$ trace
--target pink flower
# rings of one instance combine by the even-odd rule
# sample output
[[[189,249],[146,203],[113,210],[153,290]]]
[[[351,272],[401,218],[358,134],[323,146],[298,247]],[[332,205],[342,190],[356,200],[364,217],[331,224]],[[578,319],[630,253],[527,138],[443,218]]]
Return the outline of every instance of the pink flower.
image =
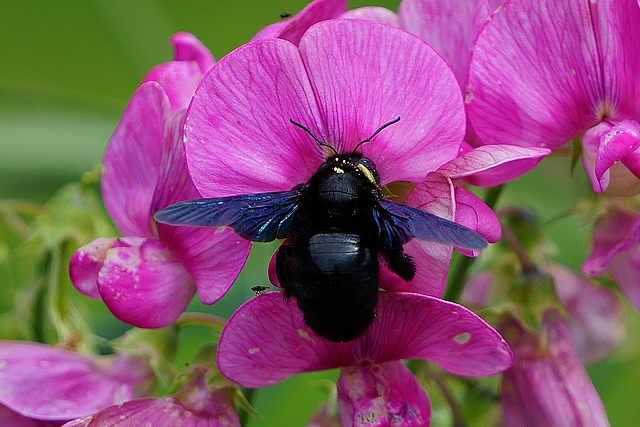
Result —
[[[36,420],[45,420],[62,422],[91,414],[109,406],[147,395],[153,390],[154,382],[152,370],[146,361],[119,354],[108,356],[89,356],[38,343],[2,341],[0,345],[0,404],[19,415],[12,415],[4,409],[0,409],[0,419],[11,416],[16,419],[20,416]]]
[[[514,355],[513,366],[502,375],[502,405],[505,425],[514,426],[609,426],[606,413],[598,395],[580,361],[566,324],[557,313],[550,311],[544,317],[541,330],[538,334],[525,329],[514,321],[504,323],[500,328],[510,345]]]
[[[155,223],[152,216],[155,211],[175,202],[200,197],[188,176],[182,145],[182,135],[184,110],[205,70],[213,64],[212,56],[193,36],[182,33],[171,39],[176,48],[176,60],[153,69],[131,99],[106,149],[102,182],[103,199],[107,210],[124,237],[96,239],[79,249],[70,261],[70,274],[75,286],[88,296],[102,299],[118,318],[136,326],[150,328],[162,327],[172,323],[185,308],[197,290],[202,303],[210,304],[222,297],[231,286],[245,262],[250,247],[231,230],[199,229],[188,227],[177,228]]]
[[[404,0],[400,5],[397,15],[387,9],[379,7],[368,7],[346,10],[346,3],[341,0],[315,0],[292,18],[272,25],[258,34],[255,38],[279,37],[297,44],[304,33],[312,24],[329,19],[358,19],[381,22],[408,30],[426,41],[444,58],[462,87],[466,84],[468,65],[472,44],[480,28],[491,12],[489,5],[486,1],[471,0],[454,2],[437,0]],[[500,227],[494,213],[476,196],[461,185],[462,181],[485,187],[497,185],[510,181],[532,169],[550,150],[536,147],[528,148],[506,145],[485,147],[475,154],[466,144],[460,152],[461,160],[455,159],[441,171],[444,177],[431,177],[421,184],[433,194],[451,194],[440,215],[447,217],[451,215],[458,222],[478,232],[490,242],[496,242],[500,237]],[[479,146],[474,135],[467,129],[467,140]],[[447,203],[456,203],[454,207],[447,208]],[[465,254],[472,255],[472,251]]]
[[[635,308],[640,310],[640,260],[638,254],[640,254],[640,216],[617,204],[613,203],[607,207],[606,214],[597,220],[593,234],[593,246],[590,254],[582,266],[582,272],[591,275],[600,275],[607,270]]]
[[[600,193],[609,187],[613,191],[636,195],[640,190],[639,180],[640,112],[639,104],[640,92],[637,77],[640,72],[639,38],[637,29],[640,24],[640,10],[636,2],[631,0],[615,1],[611,0],[563,2],[530,0],[512,0],[497,10],[478,36],[470,65],[467,99],[469,117],[477,135],[484,144],[509,144],[527,147],[545,147],[556,149],[574,138],[582,139],[582,160],[595,192]]]
[[[193,182],[204,198],[291,190],[297,185],[306,183],[325,160],[323,149],[309,135],[288,121],[292,119],[306,126],[321,140],[330,144],[339,152],[348,152],[383,124],[400,115],[401,120],[378,134],[373,142],[363,145],[359,150],[376,164],[383,185],[400,180],[418,182],[458,154],[464,131],[464,111],[459,89],[447,66],[425,43],[401,30],[368,21],[332,20],[316,24],[303,34],[298,46],[281,39],[264,39],[243,46],[222,59],[203,80],[196,92],[186,117],[186,153]],[[415,290],[434,295],[441,295],[451,253],[451,247],[413,239],[404,247],[424,269],[410,285]],[[436,198],[415,194],[405,203],[428,210],[448,219],[455,219],[451,196],[448,192]],[[405,290],[408,284],[398,284]]]
[[[467,376],[486,376],[498,374],[510,366],[512,356],[508,347],[500,335],[475,314],[459,305],[436,298],[412,293],[380,292],[375,321],[367,334],[347,343],[334,343],[315,336],[304,323],[300,312],[292,301],[286,303],[281,292],[270,292],[249,300],[235,312],[223,330],[219,345],[218,362],[221,372],[232,380],[246,387],[261,387],[276,383],[297,373],[341,367],[341,373],[338,382],[338,399],[341,419],[344,425],[389,425],[392,421],[406,425],[423,425],[429,422],[430,410],[428,398],[412,373],[399,361],[406,358],[416,358],[430,360],[453,374]],[[267,329],[255,325],[270,325]]]
[[[220,388],[212,391],[207,382],[207,370],[201,366],[191,372],[189,381],[185,383],[175,395],[157,398],[148,398],[133,400],[117,405],[111,406],[83,419],[78,419],[65,424],[65,427],[85,426],[92,427],[121,425],[140,426],[146,425],[157,427],[220,426],[241,426],[232,398],[232,388]]]

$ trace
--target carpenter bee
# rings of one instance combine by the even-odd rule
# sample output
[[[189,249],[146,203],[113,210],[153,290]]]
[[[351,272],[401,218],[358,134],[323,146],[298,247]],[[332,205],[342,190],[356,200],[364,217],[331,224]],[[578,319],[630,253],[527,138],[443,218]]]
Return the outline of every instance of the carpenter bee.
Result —
[[[365,333],[375,318],[381,260],[394,273],[406,281],[412,281],[416,271],[415,263],[403,250],[403,245],[413,237],[468,249],[482,249],[488,242],[477,233],[463,226],[418,209],[384,198],[374,163],[356,151],[362,144],[368,142],[383,129],[399,121],[399,117],[381,126],[371,137],[360,142],[351,153],[338,153],[332,146],[317,139],[308,128],[292,120],[292,124],[304,130],[319,144],[330,148],[333,152],[305,184],[286,191],[213,198],[181,202],[164,208],[155,214],[155,219],[160,222],[175,225],[208,226],[229,226],[245,239],[261,242],[286,239],[276,253],[276,276],[287,298],[294,297],[306,323],[315,334],[334,342],[347,342]]]

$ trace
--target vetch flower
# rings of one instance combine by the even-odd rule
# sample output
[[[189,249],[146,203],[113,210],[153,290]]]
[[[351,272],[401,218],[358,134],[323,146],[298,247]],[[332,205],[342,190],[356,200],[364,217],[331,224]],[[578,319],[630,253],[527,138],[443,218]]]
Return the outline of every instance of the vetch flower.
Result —
[[[555,149],[575,138],[582,139],[582,161],[595,193],[600,193],[609,187],[615,192],[634,194],[640,192],[639,177],[640,115],[640,86],[636,83],[640,70],[640,36],[637,29],[640,24],[640,10],[636,1],[628,0],[577,1],[563,2],[528,0],[513,0],[498,9],[481,31],[475,43],[469,72],[467,102],[469,118],[477,135],[483,144],[510,144],[527,147],[546,147]]]
[[[203,80],[196,92],[187,114],[185,147],[190,174],[197,189],[203,197],[216,197],[290,190],[298,185],[306,183],[325,160],[323,148],[301,129],[290,124],[290,118],[306,126],[319,139],[334,147],[339,152],[348,152],[382,125],[399,116],[401,120],[378,134],[373,142],[361,146],[359,150],[376,164],[382,185],[401,180],[420,183],[427,174],[457,156],[464,131],[464,113],[459,89],[448,67],[425,43],[403,31],[373,22],[356,20],[331,20],[316,24],[303,34],[298,46],[281,39],[264,39],[243,46],[222,59]],[[412,289],[431,294],[441,294],[452,247],[414,240],[404,246],[420,266],[429,266],[437,276],[418,273]],[[434,201],[435,213],[448,219],[455,217],[450,194],[445,194],[445,208],[441,208],[441,200]],[[406,199],[407,204],[430,209],[432,204],[418,195]]]
[[[269,292],[251,299],[237,310],[226,325],[219,342],[218,364],[222,373],[232,380],[246,387],[261,387],[276,383],[297,373],[341,367],[341,372],[338,381],[338,399],[341,418],[344,425],[388,425],[392,422],[409,425],[423,425],[429,422],[430,412],[428,397],[411,372],[399,361],[408,357],[430,360],[453,374],[467,376],[486,376],[498,374],[510,366],[512,357],[509,348],[499,334],[476,315],[462,306],[433,297],[412,293],[380,292],[375,321],[365,335],[346,343],[334,343],[315,336],[304,323],[301,314],[292,301],[286,303],[281,292]],[[268,328],[256,328],[257,324],[269,324]]]
[[[2,341],[0,345],[0,404],[20,415],[35,420],[45,420],[63,422],[91,414],[109,406],[147,395],[154,389],[154,378],[149,363],[142,358],[132,357],[119,353],[107,356],[90,356],[39,343]]]
[[[230,287],[244,264],[250,246],[229,229],[197,229],[189,227],[176,228],[154,223],[152,216],[154,212],[172,203],[200,197],[188,176],[182,143],[184,109],[203,73],[202,67],[209,66],[213,60],[196,39],[184,35],[174,38],[177,60],[155,68],[132,97],[106,149],[102,179],[103,199],[107,210],[124,237],[96,239],[79,249],[70,261],[70,274],[75,286],[89,296],[102,299],[118,318],[136,326],[150,328],[162,327],[172,323],[185,308],[197,290],[202,303],[210,304],[222,297]]]
[[[525,329],[515,321],[505,321],[499,328],[509,343],[514,355],[513,366],[502,375],[502,405],[505,425],[514,426],[537,426],[541,425],[558,426],[609,426],[603,405],[579,358],[566,323],[557,312],[551,310],[544,315],[541,330],[537,333]]]

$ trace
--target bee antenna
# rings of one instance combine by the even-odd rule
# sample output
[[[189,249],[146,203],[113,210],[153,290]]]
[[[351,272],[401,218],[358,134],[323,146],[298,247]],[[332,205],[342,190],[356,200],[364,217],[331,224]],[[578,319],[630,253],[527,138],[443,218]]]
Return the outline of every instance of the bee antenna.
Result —
[[[387,127],[398,122],[400,119],[400,117],[397,117],[397,118],[390,121],[386,123],[381,126],[368,138],[362,141],[357,144],[353,151],[355,153],[358,148],[363,144],[367,142],[369,142],[380,132]]]
[[[327,143],[319,140],[308,128],[290,118],[290,122],[294,125],[302,129],[306,132],[321,146],[327,147],[332,150],[335,155],[338,155],[338,153],[334,147]]]

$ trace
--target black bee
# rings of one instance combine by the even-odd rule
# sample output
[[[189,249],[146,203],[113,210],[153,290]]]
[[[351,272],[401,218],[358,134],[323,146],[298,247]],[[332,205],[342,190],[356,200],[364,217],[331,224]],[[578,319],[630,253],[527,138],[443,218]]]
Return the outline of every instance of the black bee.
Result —
[[[364,334],[374,319],[378,292],[380,259],[393,272],[406,281],[411,281],[415,275],[416,267],[413,261],[403,250],[403,245],[414,237],[468,249],[481,249],[487,245],[486,240],[475,232],[463,226],[415,208],[384,198],[374,163],[357,151],[360,145],[369,141],[386,127],[399,121],[400,117],[382,126],[370,137],[360,142],[351,153],[339,153],[329,145],[319,140],[305,126],[290,120],[293,124],[306,131],[319,144],[330,148],[333,152],[306,183],[288,191],[243,195],[187,201],[168,206],[155,214],[156,221],[176,225],[209,226],[230,226],[243,238],[259,242],[286,239],[276,254],[276,274],[287,298],[294,297],[306,323],[315,334],[335,342],[346,342]]]

